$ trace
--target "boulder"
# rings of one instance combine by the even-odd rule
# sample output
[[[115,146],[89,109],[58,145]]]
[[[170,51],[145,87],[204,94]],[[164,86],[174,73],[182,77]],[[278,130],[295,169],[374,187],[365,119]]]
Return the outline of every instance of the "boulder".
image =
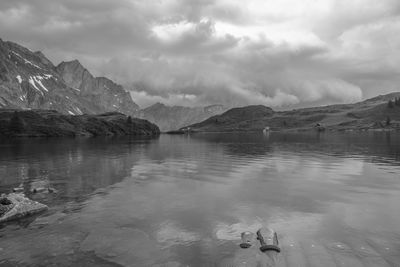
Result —
[[[28,199],[24,194],[20,193],[10,193],[10,194],[2,196],[0,200],[0,223],[8,221],[13,220],[41,212],[47,209],[47,205],[42,204],[38,202]]]

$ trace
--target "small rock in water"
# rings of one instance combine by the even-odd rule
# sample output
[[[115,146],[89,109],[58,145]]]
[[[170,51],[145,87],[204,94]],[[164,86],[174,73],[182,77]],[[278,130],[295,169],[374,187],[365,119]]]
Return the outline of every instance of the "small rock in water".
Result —
[[[20,193],[24,191],[25,190],[21,187],[16,187],[18,188],[13,188],[12,192],[13,191],[15,193]]]
[[[252,245],[251,243],[253,239],[254,235],[254,234],[248,231],[241,233],[241,239],[242,243],[239,245],[240,247],[245,249],[246,248],[252,247],[250,246]]]
[[[31,193],[56,193],[59,192],[55,189],[50,187],[44,188],[46,187],[37,187],[39,188],[35,188],[31,189]]]

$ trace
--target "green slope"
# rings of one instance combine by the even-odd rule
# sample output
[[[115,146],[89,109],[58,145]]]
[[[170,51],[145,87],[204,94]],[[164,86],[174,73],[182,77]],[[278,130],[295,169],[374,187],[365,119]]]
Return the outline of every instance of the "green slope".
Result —
[[[205,132],[242,131],[260,131],[269,126],[271,130],[281,131],[292,130],[306,130],[315,129],[317,124],[322,125],[323,129],[330,130],[359,130],[382,129],[400,129],[400,106],[389,108],[387,104],[389,100],[400,96],[400,92],[387,94],[353,104],[334,105],[276,112],[270,108],[263,106],[250,106],[232,109],[220,115],[214,116],[202,122],[188,126],[193,131]],[[387,118],[390,118],[390,125],[386,125]]]

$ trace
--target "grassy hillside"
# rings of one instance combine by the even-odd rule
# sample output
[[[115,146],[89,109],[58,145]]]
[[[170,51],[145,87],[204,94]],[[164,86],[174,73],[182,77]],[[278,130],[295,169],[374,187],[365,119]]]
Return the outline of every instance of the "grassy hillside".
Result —
[[[250,106],[232,109],[220,115],[214,116],[202,122],[194,124],[189,126],[192,131],[212,132],[223,131],[260,131],[267,127],[274,131],[322,129],[323,130],[347,130],[400,129],[400,106],[388,107],[388,101],[400,97],[400,93],[394,93],[386,95],[380,96],[357,103],[353,104],[334,105],[276,112],[269,108],[264,106]],[[316,127],[318,123],[321,127]]]
[[[65,115],[53,110],[24,110],[0,109],[0,136],[15,137],[45,137],[68,136],[99,136],[122,135],[156,135],[160,133],[159,128],[155,125],[145,120],[127,117],[123,114],[115,112],[107,113],[99,115],[78,115],[80,116]]]

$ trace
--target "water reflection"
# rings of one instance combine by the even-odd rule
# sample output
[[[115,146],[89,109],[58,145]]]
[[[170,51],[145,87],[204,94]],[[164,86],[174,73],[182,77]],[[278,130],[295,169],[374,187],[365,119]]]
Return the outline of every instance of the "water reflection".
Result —
[[[0,247],[5,249],[7,256],[0,254],[0,260],[33,264],[64,264],[76,262],[110,265],[115,263],[130,266],[154,265],[168,262],[173,266],[196,266],[215,265],[234,253],[241,231],[254,230],[266,223],[278,231],[284,247],[300,245],[305,252],[312,245],[327,248],[339,245],[348,248],[348,255],[367,252],[386,264],[400,261],[400,253],[388,253],[400,250],[400,216],[397,210],[400,199],[399,163],[400,139],[399,135],[375,134],[341,134],[337,135],[319,134],[272,134],[268,136],[261,134],[206,134],[189,136],[162,136],[157,140],[99,139],[22,142],[15,144],[2,143],[0,157],[1,191],[5,191],[22,182],[27,190],[35,186],[48,184],[60,191],[54,195],[30,195],[50,205],[52,210],[40,217],[41,221],[24,227],[8,225],[2,229]],[[376,248],[380,243],[384,251]],[[80,206],[75,209],[65,207]]]
[[[0,142],[0,175],[1,179],[0,190],[6,192],[21,184],[24,188],[25,193],[35,198],[41,197],[30,193],[32,189],[42,186],[48,186],[56,188],[59,192],[57,200],[61,202],[71,199],[78,199],[98,188],[102,188],[120,181],[128,175],[132,167],[140,158],[145,145],[157,140],[146,139],[140,140],[118,139],[62,139],[62,143],[58,139],[14,140]],[[54,198],[50,202],[54,205]],[[48,200],[43,197],[43,201]]]

